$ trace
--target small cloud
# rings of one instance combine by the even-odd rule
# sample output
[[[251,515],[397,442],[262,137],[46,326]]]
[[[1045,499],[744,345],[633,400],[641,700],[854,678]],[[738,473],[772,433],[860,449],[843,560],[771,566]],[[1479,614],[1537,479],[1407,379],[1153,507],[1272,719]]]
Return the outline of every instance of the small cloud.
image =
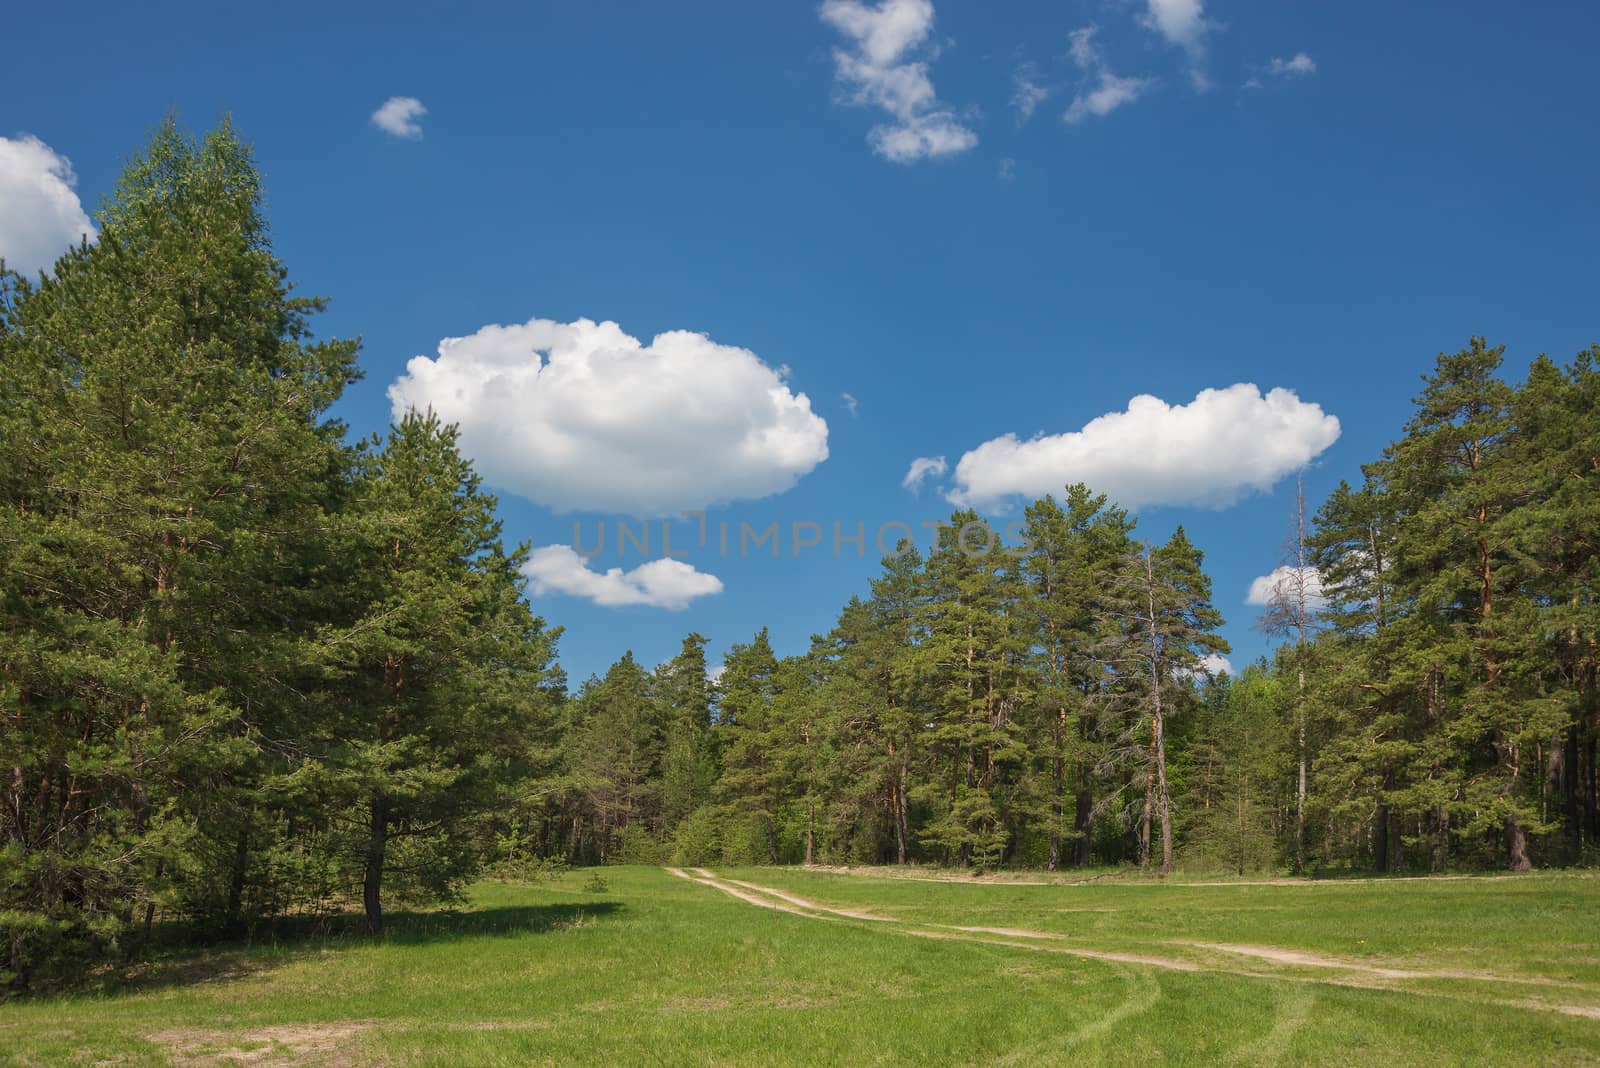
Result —
[[[1003,181],[1009,182],[1014,180],[1016,175],[1015,160],[1011,158],[1007,157],[1001,159],[998,166],[997,173],[998,178]]]
[[[1069,54],[1073,62],[1089,78],[1086,87],[1077,93],[1062,117],[1068,124],[1076,124],[1090,117],[1102,117],[1137,99],[1155,84],[1149,79],[1117,76],[1109,67],[1096,41],[1097,27],[1090,26],[1071,32]]]
[[[1027,123],[1039,105],[1051,96],[1051,89],[1039,83],[1037,66],[1030,62],[1019,67],[1013,76],[1013,93],[1011,104],[1017,115],[1017,125],[1021,126]]]
[[[1245,90],[1263,90],[1266,86],[1265,78],[1282,80],[1304,78],[1315,74],[1318,68],[1314,60],[1303,50],[1288,58],[1274,57],[1265,68],[1254,68],[1256,72],[1244,82],[1241,88]]]
[[[582,598],[600,606],[648,606],[676,610],[685,608],[696,598],[721,593],[725,586],[715,575],[703,573],[684,561],[666,558],[653,560],[627,571],[615,566],[602,573],[590,569],[587,560],[569,545],[555,544],[534,550],[521,570],[530,579],[533,596],[562,595]]]
[[[847,392],[843,392],[840,396],[850,415],[855,418],[858,414],[858,407],[859,403],[856,397]]]
[[[93,241],[99,236],[75,192],[76,178],[69,160],[36,137],[23,134],[14,139],[0,137],[0,256],[11,270],[27,273],[49,268],[68,248],[84,238]]]
[[[1170,44],[1182,49],[1187,55],[1189,62],[1189,77],[1196,92],[1205,92],[1212,88],[1212,83],[1205,70],[1208,47],[1208,35],[1217,28],[1216,24],[1204,17],[1203,0],[1147,0],[1147,8],[1140,21]]]
[[[422,139],[423,133],[418,120],[427,113],[427,109],[417,98],[396,96],[388,99],[371,116],[372,124],[394,136],[407,139]]]
[[[1272,59],[1267,71],[1272,75],[1282,77],[1303,77],[1316,73],[1317,69],[1315,61],[1302,50],[1289,59],[1277,58]]]
[[[819,10],[820,18],[846,38],[849,45],[833,51],[839,98],[848,104],[881,108],[894,120],[874,127],[867,136],[876,154],[893,162],[905,163],[963,152],[977,145],[977,136],[938,98],[929,75],[930,62],[938,56],[937,46],[924,47],[933,29],[934,9],[931,0],[886,0],[874,7],[855,0],[825,0]]]
[[[1193,667],[1176,666],[1172,673],[1177,680],[1196,681],[1206,677],[1215,678],[1225,674],[1230,675],[1235,674],[1232,664],[1225,655],[1214,653],[1202,656]]]
[[[1285,565],[1277,568],[1269,574],[1255,578],[1248,589],[1245,604],[1264,607],[1275,604],[1294,603],[1303,589],[1308,609],[1318,610],[1327,603],[1320,574],[1314,567],[1299,569]]]
[[[914,493],[919,492],[923,483],[930,478],[942,478],[949,468],[944,456],[937,457],[920,457],[913,460],[902,482],[902,487]]]

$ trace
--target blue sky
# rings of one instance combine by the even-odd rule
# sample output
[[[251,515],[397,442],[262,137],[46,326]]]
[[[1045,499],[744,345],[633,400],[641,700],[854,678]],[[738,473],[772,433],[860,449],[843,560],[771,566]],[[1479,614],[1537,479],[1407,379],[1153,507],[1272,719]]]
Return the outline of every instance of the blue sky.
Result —
[[[1600,168],[1592,62],[1600,9],[1588,4],[1323,4],[1164,0],[999,5],[917,0],[867,4],[786,4],[274,5],[269,19],[214,5],[25,6],[7,16],[9,92],[0,108],[0,253],[13,260],[48,236],[30,196],[61,197],[69,160],[78,198],[91,211],[128,155],[169,110],[198,130],[231,112],[265,172],[275,245],[303,290],[332,296],[322,333],[363,336],[365,375],[339,409],[358,433],[382,429],[411,357],[433,359],[434,379],[401,395],[458,402],[468,441],[500,484],[508,535],[540,547],[570,544],[576,517],[592,549],[596,522],[711,500],[712,545],[696,548],[692,521],[674,524],[683,564],[609,581],[598,572],[646,562],[608,552],[590,563],[546,553],[538,611],[568,629],[561,657],[576,682],[631,647],[646,664],[667,658],[690,629],[710,637],[712,658],[766,624],[781,652],[798,652],[877,571],[873,530],[947,516],[949,491],[1004,513],[1007,486],[1094,473],[1141,497],[1141,532],[1160,540],[1181,522],[1204,551],[1238,664],[1266,650],[1245,593],[1276,561],[1288,524],[1297,454],[1312,506],[1395,436],[1431,357],[1479,332],[1509,345],[1513,373],[1541,350],[1563,359],[1600,338]],[[1167,402],[1117,430],[959,461],[987,441],[1073,433],[1143,393]],[[783,556],[737,556],[739,522],[784,527]],[[384,131],[371,116],[394,97],[419,100],[418,137]],[[869,530],[866,558],[831,553],[833,521]],[[915,458],[946,457],[948,469],[911,493],[901,483]],[[1253,393],[1195,397],[1243,382],[1296,395],[1274,408]],[[791,556],[792,523],[821,523],[824,545]],[[441,359],[440,340],[538,320],[549,323],[485,336]],[[591,603],[593,598],[688,602],[684,608]],[[716,522],[733,524],[734,553],[716,552]],[[594,387],[608,372],[631,383],[616,396]],[[615,321],[619,334],[571,324]],[[706,334],[657,345],[671,330]]]

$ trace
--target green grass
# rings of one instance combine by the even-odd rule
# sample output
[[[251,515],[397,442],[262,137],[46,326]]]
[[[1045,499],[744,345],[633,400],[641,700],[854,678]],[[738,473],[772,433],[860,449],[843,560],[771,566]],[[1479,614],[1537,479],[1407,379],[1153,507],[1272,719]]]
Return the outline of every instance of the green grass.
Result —
[[[348,937],[221,951],[180,963],[125,995],[47,999],[0,1006],[0,1064],[226,1064],[247,1053],[251,1064],[516,1065],[539,1064],[1269,1064],[1600,1064],[1600,1020],[1570,1013],[1600,1009],[1600,877],[1543,875],[1501,879],[1210,885],[1119,880],[1048,886],[769,869],[716,872],[828,907],[895,917],[878,923],[807,908],[802,916],[758,907],[711,886],[650,868],[610,868],[605,891],[587,890],[584,871],[534,886],[481,884],[461,914],[400,917],[382,944]],[[1276,962],[1192,944],[1248,944],[1317,955],[1320,964]],[[1146,956],[1198,969],[1191,971],[1075,955],[1078,950]],[[961,926],[1028,929],[1033,938],[956,931]]]

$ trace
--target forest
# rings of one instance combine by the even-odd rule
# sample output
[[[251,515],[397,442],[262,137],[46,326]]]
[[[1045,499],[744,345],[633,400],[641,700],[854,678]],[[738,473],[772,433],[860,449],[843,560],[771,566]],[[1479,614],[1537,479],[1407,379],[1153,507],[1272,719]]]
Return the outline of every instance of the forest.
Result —
[[[17,992],[140,953],[160,926],[225,940],[277,917],[360,910],[374,935],[393,904],[449,902],[486,870],[527,877],[562,864],[923,864],[971,869],[1130,866],[1151,871],[1432,872],[1594,865],[1600,836],[1600,347],[1518,368],[1483,337],[1426,365],[1410,417],[1387,449],[1319,505],[1293,500],[1275,588],[1257,625],[1280,640],[1276,654],[1231,676],[1210,670],[1226,647],[1201,550],[1184,532],[1144,541],[1137,517],[1081,484],[1026,507],[1024,552],[1004,552],[980,515],[957,511],[926,556],[905,543],[805,652],[779,656],[763,630],[731,649],[714,679],[698,633],[665,665],[642,665],[630,654],[571,689],[556,659],[559,636],[526,597],[526,546],[505,544],[496,506],[448,424],[416,411],[378,437],[356,438],[329,412],[359,373],[357,341],[313,334],[324,299],[298,295],[272,247],[252,154],[227,122],[196,140],[168,121],[129,165],[99,214],[101,232],[35,279],[0,270],[0,988]]]

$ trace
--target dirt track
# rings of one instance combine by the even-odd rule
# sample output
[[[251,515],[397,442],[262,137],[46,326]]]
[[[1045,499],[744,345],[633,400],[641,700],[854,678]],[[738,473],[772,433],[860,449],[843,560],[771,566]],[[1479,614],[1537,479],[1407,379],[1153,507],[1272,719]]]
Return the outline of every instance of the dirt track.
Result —
[[[1509,983],[1561,988],[1565,985],[1546,978],[1505,976],[1485,972],[1395,968],[1336,959],[1286,947],[1174,941],[1166,944],[1200,951],[1199,959],[1069,945],[1066,935],[1015,928],[962,926],[906,921],[880,913],[823,905],[791,893],[742,880],[725,879],[706,869],[694,868],[692,874],[669,866],[670,874],[720,891],[746,903],[804,918],[837,922],[868,921],[874,929],[915,937],[990,945],[1174,971],[1226,974],[1287,983],[1315,983],[1394,991],[1476,1003],[1506,1006],[1600,1019],[1600,1004],[1566,1004],[1437,991],[1411,985],[1419,981],[1445,979],[1491,984]],[[1596,992],[1585,989],[1581,993],[1593,999]]]

